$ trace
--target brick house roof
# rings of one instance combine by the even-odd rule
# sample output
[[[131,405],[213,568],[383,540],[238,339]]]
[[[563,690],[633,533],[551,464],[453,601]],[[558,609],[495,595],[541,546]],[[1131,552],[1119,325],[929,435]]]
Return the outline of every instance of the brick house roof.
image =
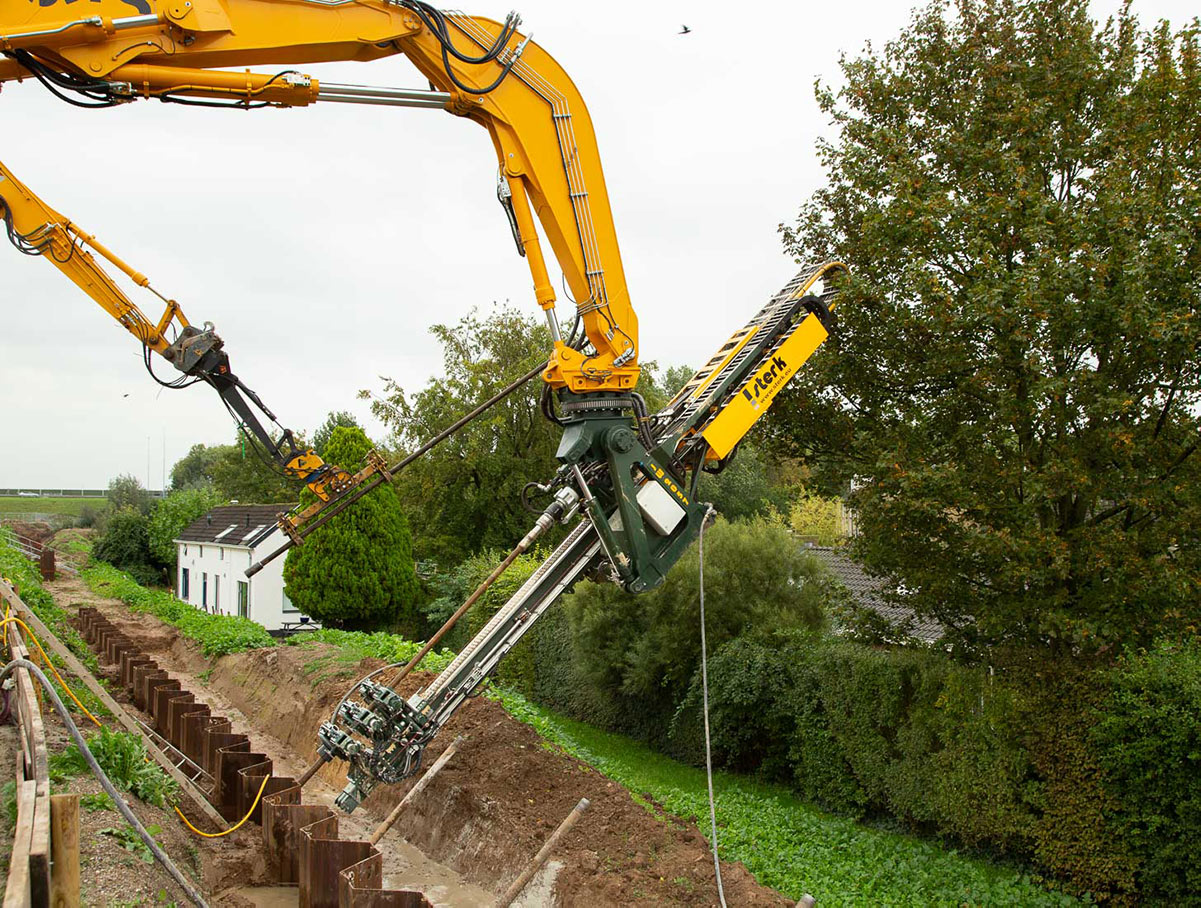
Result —
[[[909,636],[926,643],[934,643],[944,635],[940,624],[932,619],[918,619],[910,609],[886,601],[883,594],[886,581],[870,576],[863,568],[840,549],[820,546],[809,546],[805,549],[828,567],[835,578],[847,589],[855,603],[875,612],[896,628]]]
[[[174,541],[217,544],[235,547],[253,548],[276,529],[278,516],[290,510],[292,506],[285,504],[257,505],[244,505],[237,504],[216,507],[187,526]]]

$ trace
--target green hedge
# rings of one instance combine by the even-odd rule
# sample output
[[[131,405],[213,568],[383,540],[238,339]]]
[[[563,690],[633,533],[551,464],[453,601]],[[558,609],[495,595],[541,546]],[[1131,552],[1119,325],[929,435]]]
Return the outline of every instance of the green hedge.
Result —
[[[276,642],[261,625],[242,617],[210,614],[178,599],[166,591],[148,589],[140,585],[129,575],[105,563],[96,563],[82,571],[85,582],[97,594],[121,600],[134,611],[152,614],[161,620],[178,628],[182,635],[199,643],[205,655],[215,657],[249,649],[275,646]]]
[[[1138,860],[1136,875],[1140,892],[1172,904],[1201,903],[1201,862],[1197,859],[1201,841],[1201,639],[1181,645],[1166,645],[1153,652],[1124,659],[1116,672],[1099,720],[1091,730],[1113,799],[1108,815]]]
[[[710,660],[711,724],[715,757],[720,767],[787,784],[808,800],[853,816],[901,823],[903,827],[1029,862],[1051,885],[1120,905],[1139,900],[1201,905],[1201,881],[1189,847],[1201,837],[1201,645],[1130,657],[1117,666],[1054,663],[1045,655],[995,652],[992,665],[963,665],[937,649],[869,647],[803,631],[763,634],[750,631],[718,648]],[[521,643],[526,651],[502,682],[561,714],[640,739],[677,758],[699,764],[702,745],[699,678],[672,711],[606,690],[581,670],[577,643],[563,609],[552,609]]]

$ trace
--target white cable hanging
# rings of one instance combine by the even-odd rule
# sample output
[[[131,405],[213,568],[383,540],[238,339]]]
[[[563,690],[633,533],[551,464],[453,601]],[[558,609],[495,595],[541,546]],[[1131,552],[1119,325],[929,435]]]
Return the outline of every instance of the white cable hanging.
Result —
[[[703,709],[705,740],[705,752],[711,831],[711,841],[719,900],[722,908],[727,908],[721,874],[718,850],[718,837],[716,819],[711,756],[707,670],[707,652],[704,603],[704,558],[703,541],[705,525],[715,512],[711,505],[703,518],[698,537],[699,591],[701,644]]]

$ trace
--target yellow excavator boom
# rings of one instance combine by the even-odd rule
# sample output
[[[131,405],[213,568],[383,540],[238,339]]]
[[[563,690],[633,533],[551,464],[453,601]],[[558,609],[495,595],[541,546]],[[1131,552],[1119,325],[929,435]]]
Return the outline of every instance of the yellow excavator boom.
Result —
[[[421,2],[279,0],[91,0],[86,7],[42,0],[41,5],[7,4],[0,11],[0,81],[37,78],[59,93],[80,88],[98,104],[153,99],[176,102],[300,106],[321,102],[380,104],[436,108],[473,121],[487,129],[498,159],[498,194],[510,217],[520,253],[528,260],[536,302],[547,312],[555,347],[543,378],[553,387],[577,392],[633,391],[638,377],[638,320],[631,306],[594,130],[584,101],[570,78],[546,51],[519,31],[515,15],[503,22],[439,11]],[[263,73],[219,71],[215,67],[290,66],[341,60],[367,61],[399,54],[407,56],[428,81],[431,89],[381,89],[352,85],[326,85],[296,70]],[[556,296],[534,218],[542,228],[576,306],[581,331],[564,335],[554,314]]]

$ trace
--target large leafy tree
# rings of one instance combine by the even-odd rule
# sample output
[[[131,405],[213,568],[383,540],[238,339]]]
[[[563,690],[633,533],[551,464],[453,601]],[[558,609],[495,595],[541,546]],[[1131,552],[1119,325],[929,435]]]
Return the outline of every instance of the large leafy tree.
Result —
[[[527,482],[548,482],[559,466],[554,457],[561,432],[543,416],[538,401],[544,385],[538,377],[408,467],[397,479],[398,492],[413,525],[417,556],[451,566],[484,549],[508,550],[527,532],[535,518],[521,504],[521,491]],[[430,331],[442,346],[444,370],[417,393],[409,393],[386,377],[381,392],[363,391],[359,396],[371,399],[371,412],[391,430],[391,446],[403,453],[413,451],[546,358],[552,347],[547,329],[538,317],[505,305],[483,315],[473,312],[455,325],[435,325]],[[644,363],[638,388],[652,412],[662,407],[692,372],[677,366],[660,375],[656,362]]]
[[[171,489],[178,490],[212,485],[212,466],[231,446],[209,445],[199,443],[192,446],[186,455],[176,462],[171,470]]]
[[[557,434],[540,413],[538,399],[542,383],[535,379],[407,468],[398,478],[397,488],[412,522],[418,556],[451,566],[481,548],[509,549],[528,529],[533,517],[523,510],[519,493],[527,481],[544,482],[554,474]],[[388,378],[380,395],[372,395],[372,412],[392,430],[392,444],[403,453],[417,448],[545,358],[551,346],[546,328],[514,309],[505,306],[483,317],[473,312],[454,326],[436,325],[430,330],[443,348],[443,371],[418,392],[410,394]]]
[[[124,509],[132,509],[144,515],[149,512],[153,504],[150,494],[136,477],[131,474],[121,474],[109,481],[107,499],[107,506],[110,512],[115,513]]]
[[[239,434],[233,445],[210,445],[196,444],[172,467],[172,489],[211,488],[222,500],[246,503],[295,503],[301,487],[299,481],[286,476],[258,443]]]
[[[1047,643],[1065,648],[1147,637],[1198,615],[1201,507],[1199,303],[1201,264],[1201,86],[1196,23],[1175,35],[1166,23],[1145,33],[1127,11],[1101,28],[1089,18],[1085,0],[965,0],[927,7],[886,50],[843,61],[844,88],[817,92],[838,132],[820,149],[829,178],[784,237],[797,257],[838,257],[854,272],[839,307],[842,330],[772,414],[777,448],[805,459],[831,491],[852,487],[861,527],[858,551],[870,567],[895,577],[909,602],[969,638]]]
[[[177,549],[174,541],[188,525],[222,502],[221,496],[209,485],[200,485],[179,489],[172,492],[153,509],[147,525],[148,543],[150,554],[160,563],[169,567],[176,563]]]
[[[397,626],[412,633],[418,622],[419,587],[415,571],[409,527],[394,488],[386,485],[370,493],[307,537],[304,545],[290,552],[284,566],[285,593],[302,612],[330,626],[371,630]],[[353,471],[363,466],[373,445],[360,428],[338,427],[333,430],[327,448],[329,459]],[[308,505],[316,499],[306,490],[301,503]]]

